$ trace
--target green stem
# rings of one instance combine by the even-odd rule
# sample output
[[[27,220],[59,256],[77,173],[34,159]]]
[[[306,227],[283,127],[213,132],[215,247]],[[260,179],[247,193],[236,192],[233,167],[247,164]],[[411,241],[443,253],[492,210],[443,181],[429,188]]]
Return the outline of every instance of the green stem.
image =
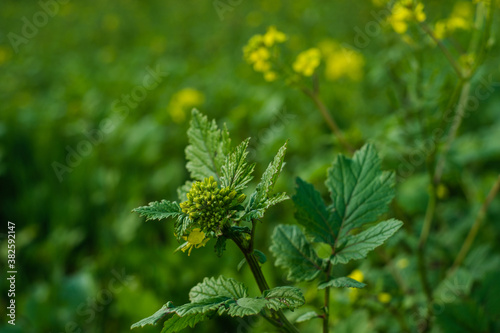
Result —
[[[465,114],[467,103],[467,99],[469,95],[471,86],[470,80],[466,80],[462,86],[461,92],[456,110],[447,140],[444,147],[436,166],[433,179],[434,184],[439,184],[444,170],[447,155],[456,137],[459,128],[462,122],[463,118]]]
[[[456,270],[462,263],[469,251],[475,239],[480,228],[482,222],[486,214],[488,208],[494,198],[497,194],[500,189],[500,174],[496,181],[493,185],[487,197],[483,203],[473,224],[468,234],[466,239],[461,248],[457,256],[451,269],[450,268],[450,273]]]
[[[354,148],[348,143],[333,117],[331,115],[328,109],[323,102],[319,97],[317,93],[310,90],[306,88],[302,88],[303,93],[312,99],[314,103],[322,115],[327,124],[330,128],[339,141],[348,151],[352,153],[354,152]]]
[[[443,44],[441,40],[437,38],[433,32],[425,22],[421,22],[420,26],[424,32],[428,34],[431,38],[438,46],[445,56],[455,71],[458,77],[462,79],[464,75],[461,68],[449,51],[447,47]]]
[[[330,311],[329,307],[330,299],[330,287],[326,287],[325,289],[324,304],[323,326],[323,333],[328,333],[329,331],[329,315]],[[331,263],[329,260],[326,270],[325,269],[326,275],[326,281],[330,280],[331,267]]]
[[[263,274],[262,270],[258,261],[253,252],[253,239],[252,237],[248,243],[246,240],[242,239],[241,235],[236,234],[232,234],[231,238],[236,244],[243,254],[250,268],[259,288],[262,293],[270,288]],[[292,333],[299,333],[298,329],[290,323],[282,311],[283,310],[278,310],[273,313],[274,317],[272,318],[267,318],[277,324],[275,326],[279,327],[282,331]]]

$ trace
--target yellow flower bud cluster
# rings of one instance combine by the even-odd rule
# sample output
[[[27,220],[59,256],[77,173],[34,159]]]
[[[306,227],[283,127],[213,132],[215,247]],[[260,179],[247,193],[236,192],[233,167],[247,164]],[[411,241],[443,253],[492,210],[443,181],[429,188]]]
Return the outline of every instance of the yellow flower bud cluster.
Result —
[[[400,34],[404,34],[408,28],[408,23],[413,20],[418,22],[422,22],[426,20],[426,15],[423,10],[425,6],[420,2],[414,3],[414,0],[400,0],[393,5],[391,16],[387,19],[392,26],[395,31]]]
[[[252,37],[243,49],[244,57],[247,62],[253,65],[253,69],[258,72],[262,72],[266,81],[274,81],[277,77],[277,73],[273,70],[273,66],[271,60],[271,53],[270,48],[276,44],[284,42],[287,38],[285,34],[279,31],[274,26],[270,26],[264,35],[257,34]]]
[[[217,183],[212,176],[200,182],[195,182],[192,186],[191,190],[187,193],[188,200],[180,204],[182,211],[189,215],[190,219],[205,233],[213,233],[216,235],[220,235],[223,227],[231,213],[231,209],[245,200],[245,194],[239,194],[235,191],[228,188],[219,188]]]
[[[319,49],[315,48],[312,48],[307,50],[300,53],[297,57],[295,61],[292,66],[294,71],[300,74],[308,77],[312,75],[317,67],[319,66],[321,58],[321,54]]]

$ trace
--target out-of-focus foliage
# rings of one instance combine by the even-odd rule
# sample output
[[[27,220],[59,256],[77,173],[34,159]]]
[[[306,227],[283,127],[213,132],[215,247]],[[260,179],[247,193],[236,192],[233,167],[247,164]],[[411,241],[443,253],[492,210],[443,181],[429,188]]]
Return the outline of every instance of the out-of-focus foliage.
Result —
[[[500,266],[500,202],[493,199],[470,252],[459,269],[446,277],[487,194],[498,175],[500,162],[500,48],[497,42],[499,1],[422,1],[423,7],[393,16],[387,1],[211,1],[190,3],[175,1],[58,1],[24,2],[5,0],[0,3],[0,210],[2,263],[7,257],[5,237],[7,221],[16,222],[17,283],[16,288],[16,327],[0,322],[1,332],[126,332],[132,323],[155,312],[168,298],[186,302],[189,290],[206,276],[224,275],[245,283],[253,295],[260,295],[248,269],[234,270],[242,258],[230,243],[223,257],[217,257],[210,242],[192,255],[172,252],[179,246],[172,223],[145,221],[129,210],[160,198],[172,198],[189,177],[184,167],[189,113],[194,106],[227,126],[237,143],[250,136],[248,159],[256,163],[259,176],[282,144],[289,138],[286,165],[275,190],[293,194],[296,175],[315,185],[324,199],[328,197],[324,181],[327,169],[343,147],[331,132],[313,102],[274,73],[264,78],[245,61],[243,48],[254,34],[265,34],[271,25],[287,36],[278,40],[281,59],[291,68],[300,53],[314,48],[322,53],[313,78],[305,68],[300,79],[311,85],[318,79],[321,96],[350,144],[357,148],[370,141],[378,148],[384,170],[396,170],[396,195],[389,214],[406,223],[384,247],[376,250],[361,264],[353,261],[335,273],[368,284],[362,289],[336,289],[332,292],[330,316],[335,332],[387,332],[416,331],[425,318],[426,298],[419,276],[416,252],[429,198],[428,155],[436,147],[443,148],[453,120],[457,79],[449,60],[411,18],[427,23],[463,68],[473,68],[478,54],[467,54],[467,47],[482,44],[476,37],[478,7],[492,3],[494,9],[492,35],[485,45],[482,64],[473,77],[462,123],[447,156],[441,181],[436,189],[437,205],[425,252],[429,284],[433,289],[434,329],[442,332],[499,331],[498,274]],[[272,228],[279,223],[295,223],[293,204],[290,200],[267,211],[257,247],[268,255]],[[258,332],[270,328],[265,321],[221,317],[197,326],[195,332],[234,331]],[[262,267],[272,287],[286,282],[286,274],[267,263]],[[321,306],[323,294],[314,288],[303,289],[307,302]],[[313,319],[300,327],[302,332],[319,332],[320,320]],[[315,250],[321,259],[329,256],[319,244]],[[0,306],[5,310],[8,298],[2,296]],[[312,310],[303,308],[292,320]],[[158,332],[153,326],[140,332]],[[8,281],[1,281],[3,294]]]

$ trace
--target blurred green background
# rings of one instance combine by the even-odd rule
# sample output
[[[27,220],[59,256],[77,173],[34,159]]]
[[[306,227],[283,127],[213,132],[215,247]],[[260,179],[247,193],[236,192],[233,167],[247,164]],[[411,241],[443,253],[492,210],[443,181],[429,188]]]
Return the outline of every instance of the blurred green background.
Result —
[[[259,176],[285,140],[290,139],[285,169],[278,186],[292,194],[296,175],[313,183],[326,195],[323,184],[326,169],[342,149],[309,99],[280,80],[268,83],[243,60],[242,48],[251,36],[273,25],[288,35],[286,46],[290,59],[307,48],[340,44],[362,57],[356,75],[328,74],[328,60],[318,70],[322,97],[353,146],[373,141],[381,153],[385,168],[398,171],[398,193],[390,215],[405,221],[405,229],[384,249],[337,272],[347,274],[361,264],[368,286],[357,298],[342,290],[334,293],[333,320],[340,332],[354,329],[345,319],[351,317],[364,324],[355,331],[400,331],[396,319],[375,297],[384,290],[392,295],[392,306],[407,310],[407,318],[422,299],[412,252],[421,228],[427,200],[425,153],[432,129],[439,128],[442,112],[457,80],[443,55],[420,33],[413,33],[406,42],[385,23],[378,24],[378,32],[367,36],[368,22],[378,22],[377,13],[384,17],[383,1],[148,1],[24,2],[5,0],[0,4],[0,182],[2,236],[1,259],[6,262],[6,221],[16,223],[17,276],[16,287],[17,318],[15,328],[5,322],[7,280],[2,280],[0,332],[126,332],[131,324],[157,311],[168,299],[182,305],[190,288],[207,276],[225,275],[245,282],[255,296],[258,292],[249,270],[235,271],[242,257],[231,244],[221,259],[214,255],[212,242],[188,255],[173,252],[177,245],[170,222],[145,222],[130,210],[158,199],[176,199],[176,189],[188,179],[184,154],[190,109],[194,107],[228,127],[235,143],[252,136],[250,156],[258,165],[255,175]],[[441,201],[431,239],[432,277],[437,279],[441,268],[451,263],[500,168],[500,99],[499,46],[495,44],[472,82],[473,90],[486,80],[490,92],[467,117],[451,150],[443,181]],[[494,281],[499,268],[500,202],[495,199],[476,242],[483,269],[473,281],[473,294],[465,304],[487,324],[498,315],[498,304],[482,303],[484,281]],[[287,283],[284,272],[273,267],[268,248],[273,225],[293,222],[293,205],[289,201],[270,210],[263,221],[259,246],[270,258],[264,269],[272,285]],[[260,321],[242,322],[229,317],[199,324],[192,332],[259,332],[273,329]],[[428,21],[434,22],[450,15],[456,1],[425,2]],[[386,266],[402,258],[410,262],[404,277],[410,288],[398,290]],[[314,286],[303,285],[308,303],[321,304]],[[463,310],[459,297],[443,313],[450,316]],[[158,73],[154,89],[141,88],[152,72]],[[468,31],[457,32],[453,43],[468,44]],[[303,332],[317,332],[317,325],[303,326]],[[147,327],[139,332],[160,332],[160,327]],[[129,94],[135,94],[140,101],[126,102]],[[497,21],[492,31],[500,31]]]

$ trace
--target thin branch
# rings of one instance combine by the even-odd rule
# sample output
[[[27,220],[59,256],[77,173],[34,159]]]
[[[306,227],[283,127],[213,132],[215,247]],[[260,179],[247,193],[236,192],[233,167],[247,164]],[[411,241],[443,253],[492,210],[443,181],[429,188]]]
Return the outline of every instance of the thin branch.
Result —
[[[470,81],[466,80],[463,84],[455,114],[445,146],[437,163],[433,179],[434,184],[439,184],[443,173],[447,155],[456,137],[459,128],[462,122],[465,112],[467,104],[467,100],[469,95],[471,86]]]
[[[488,208],[494,198],[497,194],[500,189],[500,174],[496,181],[493,185],[488,195],[483,203],[469,232],[457,256],[451,269],[450,268],[450,273],[454,271],[462,264],[470,249],[474,241],[481,226],[481,224],[486,214]]]
[[[453,57],[446,46],[443,44],[441,40],[436,37],[434,33],[425,22],[420,23],[420,25],[423,31],[424,30],[438,46],[445,56],[455,71],[457,75],[460,79],[464,78],[461,67],[460,66]]]
[[[349,152],[353,153],[355,149],[349,144],[343,135],[342,131],[340,129],[334,119],[331,115],[328,109],[316,93],[306,88],[302,88],[303,93],[312,99],[315,104],[325,120],[327,124],[330,128],[339,141]]]

